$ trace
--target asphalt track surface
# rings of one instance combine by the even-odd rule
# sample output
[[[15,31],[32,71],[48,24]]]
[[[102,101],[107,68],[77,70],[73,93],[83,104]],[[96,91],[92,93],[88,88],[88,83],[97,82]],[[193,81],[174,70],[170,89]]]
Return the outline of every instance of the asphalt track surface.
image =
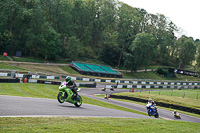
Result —
[[[83,103],[81,107],[75,107],[73,104],[67,103],[60,104],[56,99],[52,99],[34,98],[24,97],[12,96],[8,96],[0,95],[0,117],[24,117],[51,116],[57,116],[78,117],[106,117],[127,118],[150,118],[147,116],[141,115],[133,113],[106,108],[93,105],[85,104]]]
[[[73,104],[67,103],[60,104],[56,99],[31,98],[27,97],[9,96],[8,96],[0,95],[0,117],[18,117],[51,116],[57,116],[78,117],[107,117],[128,118],[146,118],[155,119],[157,118],[142,115],[123,111],[112,109],[96,106],[94,105],[84,104],[84,100],[83,98],[83,103],[81,107],[75,107]],[[79,93],[80,95],[95,99],[113,104],[131,109],[146,113],[145,104],[144,106],[128,102],[125,102],[117,100],[100,98],[101,97],[96,97],[93,95],[99,94],[103,94],[116,93],[120,92],[129,91],[130,90],[115,89],[114,91],[106,90],[105,92],[100,89],[96,88],[97,89],[82,89]],[[200,119],[195,117],[190,116],[181,114],[181,119],[178,119],[174,118],[172,112],[166,110],[160,109],[158,109],[159,114],[161,118],[172,120],[176,120],[200,123]]]

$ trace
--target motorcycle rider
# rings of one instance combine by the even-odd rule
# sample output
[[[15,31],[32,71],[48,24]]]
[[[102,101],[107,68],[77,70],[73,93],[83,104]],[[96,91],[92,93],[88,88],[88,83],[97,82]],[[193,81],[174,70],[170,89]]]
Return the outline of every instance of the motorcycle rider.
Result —
[[[150,108],[151,108],[150,112],[152,112],[154,109],[155,104],[156,105],[154,101],[150,98],[149,97],[148,103]],[[151,114],[150,113],[150,115],[151,115]]]
[[[72,99],[76,99],[78,94],[77,93],[77,89],[78,89],[75,82],[71,80],[71,77],[67,76],[66,79],[66,83],[67,81],[66,87],[70,88],[74,94],[73,93]]]
[[[155,101],[152,101],[152,106],[155,106],[156,105]]]
[[[178,114],[177,113],[176,109],[175,111],[174,109],[174,115]]]

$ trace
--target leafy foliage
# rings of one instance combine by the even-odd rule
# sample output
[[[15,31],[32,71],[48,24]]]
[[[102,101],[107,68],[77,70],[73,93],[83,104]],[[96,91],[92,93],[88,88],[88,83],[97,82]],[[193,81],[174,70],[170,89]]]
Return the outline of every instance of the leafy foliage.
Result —
[[[65,0],[56,0],[52,1],[46,0],[1,0],[0,5],[0,52],[6,52],[10,55],[15,55],[16,51],[22,51],[22,56],[30,56],[47,60],[57,60],[60,58],[64,58],[69,61],[72,60],[87,60],[88,58],[96,60],[100,60],[112,66],[124,67],[134,71],[142,66],[146,66],[146,69],[150,64],[157,63],[155,64],[174,66],[183,68],[194,60],[196,60],[199,65],[199,55],[197,50],[199,39],[194,40],[191,38],[184,36],[178,39],[176,38],[174,34],[179,31],[176,25],[170,20],[162,14],[151,14],[143,9],[135,8],[116,0],[75,0],[71,1]],[[196,51],[197,52],[196,59],[195,57]]]
[[[167,76],[168,72],[164,71],[162,68],[158,68],[157,71],[158,74],[162,75]]]

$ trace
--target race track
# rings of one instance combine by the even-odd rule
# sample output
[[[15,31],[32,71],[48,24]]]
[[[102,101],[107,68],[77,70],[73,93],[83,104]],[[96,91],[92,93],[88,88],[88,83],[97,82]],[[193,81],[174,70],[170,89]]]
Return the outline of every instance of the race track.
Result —
[[[56,99],[31,98],[27,97],[10,96],[0,95],[0,117],[21,117],[26,116],[24,117],[41,116],[58,116],[79,117],[104,117],[137,118],[146,118],[155,119],[157,118],[142,115],[118,110],[101,107],[93,105],[85,104],[83,98],[83,103],[81,107],[75,107],[73,104],[67,103],[60,104]],[[147,112],[145,106],[146,105],[140,105],[128,102],[118,101],[120,100],[107,99],[109,100],[102,98],[93,96],[93,95],[98,94],[107,94],[111,93],[126,92],[130,90],[115,89],[114,91],[107,90],[105,91],[101,91],[101,88],[96,88],[94,89],[82,89],[79,93],[80,95],[106,102],[127,108],[146,113]],[[176,120],[200,123],[200,119],[195,117],[182,114],[181,115],[181,119],[177,119],[173,117],[172,111],[163,110],[158,108],[158,110],[160,117],[170,120]]]
[[[141,115],[133,113],[111,109],[106,108],[93,105],[85,104],[84,104],[80,107],[76,107],[72,104],[68,103],[59,104],[57,100],[50,99],[36,98],[23,97],[13,96],[8,96],[0,95],[0,117],[20,117],[27,116],[25,117],[36,116],[60,116],[81,117],[110,117],[131,118],[150,118],[147,116]]]

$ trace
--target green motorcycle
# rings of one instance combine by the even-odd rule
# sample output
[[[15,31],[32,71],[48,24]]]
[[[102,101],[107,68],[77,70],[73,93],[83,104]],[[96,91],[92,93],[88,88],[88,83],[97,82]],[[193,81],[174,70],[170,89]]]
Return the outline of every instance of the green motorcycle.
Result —
[[[66,87],[67,82],[63,82],[59,87],[59,92],[57,98],[59,103],[61,103],[68,102],[73,104],[77,107],[80,107],[82,104],[82,99],[80,95],[79,96],[78,94],[76,99],[74,98],[73,97],[74,94],[71,89]],[[78,92],[81,90],[79,89],[76,91]]]

